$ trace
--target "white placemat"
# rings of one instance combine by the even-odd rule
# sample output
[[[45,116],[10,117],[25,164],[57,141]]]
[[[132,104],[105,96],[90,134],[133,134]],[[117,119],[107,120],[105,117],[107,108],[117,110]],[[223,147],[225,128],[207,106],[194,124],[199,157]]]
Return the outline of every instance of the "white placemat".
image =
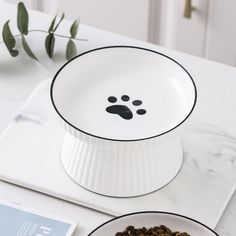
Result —
[[[182,214],[200,221],[213,228],[215,227],[223,212],[235,189],[236,176],[235,165],[236,160],[235,155],[236,151],[236,132],[229,133],[226,124],[230,124],[229,120],[224,123],[222,118],[217,117],[218,108],[211,107],[210,117],[206,115],[207,106],[202,105],[197,107],[195,113],[189,121],[187,130],[182,136],[184,151],[184,161],[180,172],[172,182],[163,188],[153,193],[144,196],[132,198],[114,198],[97,195],[84,189],[71,180],[64,171],[60,159],[60,151],[64,136],[64,132],[56,121],[53,109],[50,103],[49,89],[50,85],[50,81],[48,80],[41,83],[35,90],[28,100],[20,113],[19,113],[0,138],[0,178],[5,181],[9,182],[44,193],[91,208],[114,215],[120,215],[125,213],[137,211],[152,210],[167,211]],[[233,123],[234,117],[231,118]]]

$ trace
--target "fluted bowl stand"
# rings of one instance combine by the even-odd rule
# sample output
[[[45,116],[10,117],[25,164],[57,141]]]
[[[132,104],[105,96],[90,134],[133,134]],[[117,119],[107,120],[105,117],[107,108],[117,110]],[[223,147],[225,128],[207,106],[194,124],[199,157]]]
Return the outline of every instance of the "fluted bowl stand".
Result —
[[[81,186],[93,192],[108,196],[121,197],[129,197],[147,194],[156,190],[164,186],[174,178],[180,169],[183,158],[182,146],[178,136],[172,138],[165,142],[159,142],[155,140],[149,140],[144,142],[121,142],[102,140],[97,140],[96,138],[85,135],[80,135],[79,137],[75,137],[71,134],[67,132],[62,149],[62,162],[65,170],[70,177]]]

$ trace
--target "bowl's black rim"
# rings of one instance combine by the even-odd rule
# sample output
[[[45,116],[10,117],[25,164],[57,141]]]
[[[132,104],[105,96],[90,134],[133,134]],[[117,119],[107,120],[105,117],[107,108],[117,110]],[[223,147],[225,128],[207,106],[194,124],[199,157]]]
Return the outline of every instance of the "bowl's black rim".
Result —
[[[163,135],[172,131],[178,127],[188,119],[188,118],[192,113],[196,104],[197,100],[197,90],[196,85],[192,77],[188,71],[178,62],[172,58],[162,53],[149,49],[141,47],[133,46],[121,46],[118,45],[114,46],[109,46],[97,48],[87,51],[73,58],[64,64],[58,71],[55,75],[52,81],[50,89],[50,93],[51,101],[55,110],[62,119],[65,122],[75,129],[87,135],[97,138],[110,141],[128,142],[141,141],[150,139],[158,137]],[[195,94],[194,102],[192,107],[190,111],[186,117],[177,125],[170,129],[160,134],[152,136],[139,139],[126,139],[128,140],[116,139],[108,138],[92,134],[80,129],[72,124],[66,119],[62,115],[57,108],[53,98],[53,87],[57,77],[62,69],[68,64],[74,60],[82,56],[95,51],[106,49],[110,49],[111,48],[130,48],[148,51],[149,52],[155,53],[165,57],[172,61],[181,67],[187,74],[192,82],[194,88]]]
[[[109,224],[109,223],[118,219],[133,215],[141,214],[152,213],[157,214],[161,214],[172,215],[187,219],[188,220],[193,221],[193,222],[198,224],[204,227],[213,233],[217,236],[220,236],[217,233],[210,228],[204,224],[198,221],[186,216],[179,214],[169,212],[159,211],[140,211],[142,212],[137,212],[131,213],[116,217],[108,221],[107,221],[94,229],[93,231],[88,234],[88,236],[92,235],[95,232],[99,229],[103,227],[104,225]],[[121,230],[122,232],[122,229]]]

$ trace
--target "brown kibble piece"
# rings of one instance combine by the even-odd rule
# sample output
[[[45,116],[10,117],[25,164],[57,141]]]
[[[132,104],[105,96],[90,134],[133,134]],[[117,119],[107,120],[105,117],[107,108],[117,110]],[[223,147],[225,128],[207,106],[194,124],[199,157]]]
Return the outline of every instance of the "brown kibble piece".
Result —
[[[121,236],[124,235],[120,232],[118,232],[114,235],[117,236]]]
[[[130,226],[132,225],[126,227],[127,232],[128,231],[135,229],[134,228],[134,226]]]

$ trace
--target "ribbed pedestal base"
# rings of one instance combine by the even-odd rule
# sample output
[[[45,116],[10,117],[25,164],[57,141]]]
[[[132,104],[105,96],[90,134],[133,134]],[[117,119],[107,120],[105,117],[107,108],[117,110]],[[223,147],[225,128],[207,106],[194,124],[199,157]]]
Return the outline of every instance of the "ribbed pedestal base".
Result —
[[[132,142],[117,142],[107,141],[106,145],[99,143],[93,143],[93,139],[86,140],[82,140],[67,133],[62,150],[62,162],[66,171],[72,179],[85,188],[91,191],[104,195],[119,197],[128,197],[146,194],[156,190],[164,186],[174,178],[178,172],[181,166],[183,157],[182,152],[182,147],[179,139],[176,137],[166,142],[157,145],[155,142],[144,145],[136,143],[132,145]],[[113,148],[115,144],[117,147]]]

